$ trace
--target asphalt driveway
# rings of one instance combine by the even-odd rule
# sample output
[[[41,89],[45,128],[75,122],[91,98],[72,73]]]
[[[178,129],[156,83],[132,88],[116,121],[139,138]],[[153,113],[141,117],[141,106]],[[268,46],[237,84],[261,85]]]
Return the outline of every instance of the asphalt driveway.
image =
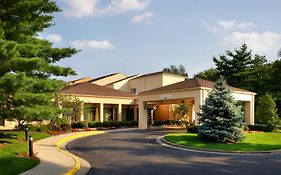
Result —
[[[281,174],[281,154],[250,155],[225,155],[217,154],[201,153],[175,149],[163,146],[156,142],[156,138],[169,132],[182,132],[178,130],[154,129],[152,130],[142,130],[120,131],[82,138],[71,142],[66,146],[68,150],[89,161],[92,167],[88,174],[99,175],[188,175],[192,174],[201,175],[275,175]]]

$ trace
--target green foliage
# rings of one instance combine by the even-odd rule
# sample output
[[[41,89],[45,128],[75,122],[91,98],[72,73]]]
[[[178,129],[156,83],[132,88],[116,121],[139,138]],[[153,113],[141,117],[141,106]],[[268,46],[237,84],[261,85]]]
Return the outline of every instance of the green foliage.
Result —
[[[95,128],[110,127],[116,128],[123,127],[129,127],[138,126],[138,122],[136,121],[106,121],[102,122],[89,122],[88,125],[89,128]]]
[[[86,121],[81,121],[77,122],[71,123],[71,127],[74,128],[82,128],[80,129],[88,128],[88,122]]]
[[[230,94],[230,91],[226,88],[224,79],[220,78],[216,83],[213,91],[210,92],[207,98],[205,104],[201,108],[202,112],[198,114],[199,116],[199,120],[200,126],[198,130],[198,135],[203,139],[208,141],[217,142],[235,142],[239,141],[243,139],[243,132],[242,134],[244,124],[243,123],[244,118],[241,106],[237,106],[237,105],[234,99]]]
[[[247,125],[250,131],[258,131],[271,132],[271,128],[264,124],[255,124],[253,125]]]
[[[167,125],[181,125],[181,121],[175,120],[160,120],[162,121],[158,121],[154,122],[155,127],[156,126]]]
[[[187,132],[190,133],[198,133],[198,126],[196,125],[192,125],[188,127],[187,128]]]
[[[267,125],[270,130],[277,130],[280,125],[280,121],[279,117],[277,113],[276,105],[273,99],[271,94],[265,94],[258,99],[258,103],[256,115],[256,119],[257,123],[259,123]]]
[[[164,68],[163,69],[164,73],[165,72],[171,73],[184,76],[188,76],[188,74],[187,74],[184,66],[183,65],[179,65],[178,67],[174,65],[170,65],[170,67]]]
[[[207,80],[212,81],[216,81],[218,79],[219,75],[219,74],[218,70],[214,68],[209,68],[211,69],[208,69],[204,71],[197,74],[196,75],[197,77]]]
[[[62,111],[53,101],[54,96],[58,93],[65,84],[61,81],[50,78],[52,76],[62,76],[73,75],[76,73],[70,68],[63,68],[54,64],[60,60],[69,57],[77,52],[74,48],[54,48],[52,44],[46,40],[37,38],[38,33],[51,26],[52,14],[60,11],[55,2],[48,0],[15,0],[7,1],[0,1],[0,78],[0,118],[9,119],[17,119],[21,126],[24,122],[35,121],[41,121],[45,119],[55,119]]]

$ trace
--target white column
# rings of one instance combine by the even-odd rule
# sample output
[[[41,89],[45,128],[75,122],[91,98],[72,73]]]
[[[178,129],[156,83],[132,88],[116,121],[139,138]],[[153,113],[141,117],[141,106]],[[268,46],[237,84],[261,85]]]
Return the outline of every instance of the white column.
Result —
[[[100,118],[100,122],[103,122],[104,116],[104,111],[103,113],[104,109],[104,104],[102,103],[100,103],[100,116],[99,114]]]
[[[143,101],[139,101],[139,128],[142,129],[147,129],[147,107],[145,106]]]
[[[134,105],[134,120],[137,121],[138,120],[137,117],[137,105]]]
[[[81,110],[80,121],[84,121],[84,103],[82,103],[81,108]]]
[[[118,121],[121,121],[122,119],[122,104],[118,104]]]
[[[254,96],[253,94],[252,101],[246,101],[245,103],[245,107],[244,105],[245,109],[245,120],[246,124],[250,125],[254,125]]]

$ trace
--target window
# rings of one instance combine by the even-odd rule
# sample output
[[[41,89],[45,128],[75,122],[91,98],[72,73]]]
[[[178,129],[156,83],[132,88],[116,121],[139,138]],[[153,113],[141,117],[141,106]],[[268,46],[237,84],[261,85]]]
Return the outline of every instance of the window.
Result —
[[[136,94],[136,88],[132,88],[131,91],[131,93]]]

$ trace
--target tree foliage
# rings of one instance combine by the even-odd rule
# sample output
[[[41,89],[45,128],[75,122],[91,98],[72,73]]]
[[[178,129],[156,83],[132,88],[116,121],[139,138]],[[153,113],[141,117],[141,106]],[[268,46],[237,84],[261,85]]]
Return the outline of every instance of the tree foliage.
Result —
[[[183,65],[179,65],[178,67],[174,65],[170,65],[170,67],[164,68],[163,69],[164,72],[167,72],[183,76],[188,76],[187,72],[186,71],[184,66]]]
[[[69,57],[77,52],[74,48],[55,48],[51,42],[37,37],[38,32],[42,32],[45,28],[52,26],[51,22],[53,18],[52,13],[60,11],[56,3],[50,0],[2,0],[0,3],[0,87],[0,118],[11,119],[16,119],[23,122],[28,121],[48,119],[58,115],[60,110],[53,102],[54,97],[65,84],[61,81],[49,77],[73,75],[76,73],[71,68],[58,66],[54,64],[60,60]]]
[[[277,113],[276,105],[273,99],[271,94],[266,94],[262,96],[258,99],[258,106],[256,114],[256,120],[257,122],[262,124],[266,124],[270,130],[275,130],[279,127],[280,123],[280,121],[279,117]]]
[[[178,104],[174,106],[174,110],[173,111],[175,118],[176,116],[177,121],[181,121],[181,123],[185,125],[187,129],[191,124],[191,121],[189,121],[189,115],[188,117],[189,110],[188,106],[186,104],[182,103],[183,104]]]
[[[243,122],[244,118],[241,106],[237,105],[234,99],[230,94],[229,88],[228,90],[225,85],[225,81],[221,78],[217,80],[215,85],[214,90],[210,92],[206,100],[205,104],[201,107],[202,111],[199,115],[199,121],[200,125],[198,130],[198,134],[202,139],[213,142],[235,142],[239,141],[243,139],[243,126],[244,126]]]

